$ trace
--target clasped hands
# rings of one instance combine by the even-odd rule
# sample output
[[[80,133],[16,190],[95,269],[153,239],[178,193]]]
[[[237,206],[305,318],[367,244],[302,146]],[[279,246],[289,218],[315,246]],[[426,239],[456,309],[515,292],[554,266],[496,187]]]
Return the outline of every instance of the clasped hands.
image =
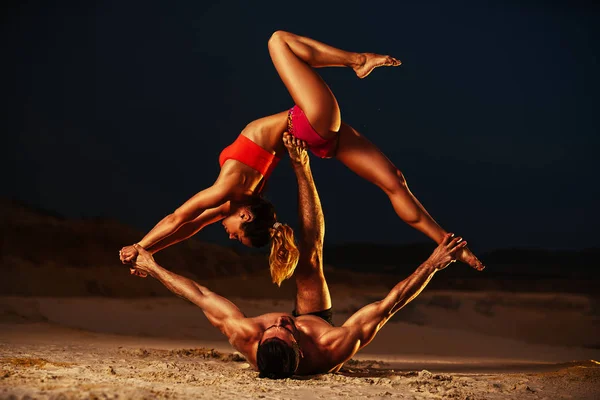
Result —
[[[137,265],[138,257],[140,254],[140,249],[143,250],[143,248],[137,244],[133,244],[135,245],[125,246],[119,251],[119,255],[120,259],[123,264],[130,264],[130,274],[143,278],[147,277],[148,273],[142,269]]]

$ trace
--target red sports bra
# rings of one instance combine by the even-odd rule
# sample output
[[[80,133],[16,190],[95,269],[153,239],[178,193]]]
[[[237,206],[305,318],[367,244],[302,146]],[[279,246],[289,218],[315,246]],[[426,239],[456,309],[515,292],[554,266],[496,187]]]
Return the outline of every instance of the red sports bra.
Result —
[[[258,171],[263,177],[263,182],[260,187],[259,192],[263,187],[265,182],[269,177],[280,160],[280,158],[261,147],[248,138],[240,134],[236,140],[222,151],[219,157],[219,163],[221,167],[229,159],[234,159]]]

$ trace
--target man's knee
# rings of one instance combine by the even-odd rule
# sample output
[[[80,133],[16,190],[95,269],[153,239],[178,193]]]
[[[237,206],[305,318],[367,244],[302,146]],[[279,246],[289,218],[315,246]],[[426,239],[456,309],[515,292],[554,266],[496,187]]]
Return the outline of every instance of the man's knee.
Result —
[[[300,314],[307,314],[320,311],[331,308],[331,297],[326,283],[323,278],[322,280],[313,280],[304,282],[303,284],[297,285],[296,306],[296,311]]]

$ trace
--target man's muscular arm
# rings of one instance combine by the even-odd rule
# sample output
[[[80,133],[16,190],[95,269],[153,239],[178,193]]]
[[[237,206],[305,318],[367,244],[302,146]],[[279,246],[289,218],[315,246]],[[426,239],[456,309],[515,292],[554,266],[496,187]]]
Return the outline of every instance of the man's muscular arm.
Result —
[[[175,294],[191,302],[201,308],[211,324],[220,330],[231,342],[234,337],[236,340],[245,339],[239,336],[245,336],[244,332],[247,332],[247,328],[243,322],[246,319],[242,312],[231,302],[223,297],[212,292],[205,287],[189,279],[169,271],[160,266],[154,259],[151,254],[136,243],[135,247],[138,253],[135,263],[136,270],[144,272],[152,276],[158,280],[168,289]]]
[[[419,295],[426,286],[436,272],[444,268],[456,259],[456,252],[465,246],[467,241],[448,233],[445,238],[426,261],[422,264],[408,277],[396,285],[383,300],[372,303],[364,307],[351,316],[340,328],[333,331],[325,338],[339,363],[343,363],[372,340],[376,334],[395,313]]]

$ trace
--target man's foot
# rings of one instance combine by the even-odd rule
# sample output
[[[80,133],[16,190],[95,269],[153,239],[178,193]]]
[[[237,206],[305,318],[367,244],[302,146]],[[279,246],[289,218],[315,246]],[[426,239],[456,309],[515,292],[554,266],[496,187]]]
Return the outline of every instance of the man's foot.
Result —
[[[373,53],[361,53],[361,63],[357,66],[353,68],[357,76],[362,79],[368,76],[374,68],[382,66],[397,66],[401,65],[401,61],[397,59],[387,55],[381,55]]]
[[[462,248],[457,254],[456,259],[467,264],[478,271],[482,271],[485,267],[477,257],[466,247]]]

